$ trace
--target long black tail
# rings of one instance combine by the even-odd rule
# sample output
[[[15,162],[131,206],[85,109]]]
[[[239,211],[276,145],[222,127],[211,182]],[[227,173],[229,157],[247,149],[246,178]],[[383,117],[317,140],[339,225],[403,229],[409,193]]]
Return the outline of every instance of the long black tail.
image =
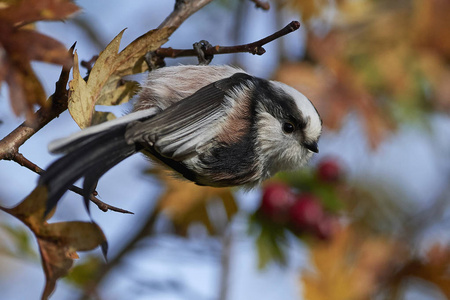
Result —
[[[57,152],[64,152],[65,155],[50,165],[40,178],[39,185],[45,185],[48,190],[48,199],[46,213],[53,209],[64,193],[80,178],[84,177],[83,190],[83,195],[87,206],[88,205],[90,196],[95,189],[99,178],[110,169],[124,159],[134,154],[140,150],[138,145],[128,144],[125,139],[125,133],[127,124],[119,124],[105,130],[82,136],[59,148]]]

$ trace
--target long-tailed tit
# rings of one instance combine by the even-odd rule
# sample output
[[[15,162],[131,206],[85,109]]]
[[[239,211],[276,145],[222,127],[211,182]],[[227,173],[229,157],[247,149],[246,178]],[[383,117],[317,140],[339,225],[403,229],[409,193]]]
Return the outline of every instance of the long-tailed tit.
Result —
[[[253,186],[281,171],[297,169],[304,165],[313,154],[318,152],[317,144],[322,128],[322,122],[314,106],[305,96],[293,88],[282,83],[254,77],[239,69],[228,66],[177,66],[162,68],[151,72],[143,85],[133,112],[120,118],[85,129],[67,138],[54,141],[49,147],[51,152],[66,154],[49,166],[46,172],[40,177],[39,184],[48,187],[48,209],[53,208],[64,193],[77,179],[84,177],[83,191],[86,200],[94,190],[98,180],[104,173],[124,159],[138,152],[142,152],[172,169],[187,179],[201,185],[218,187],[246,185]]]

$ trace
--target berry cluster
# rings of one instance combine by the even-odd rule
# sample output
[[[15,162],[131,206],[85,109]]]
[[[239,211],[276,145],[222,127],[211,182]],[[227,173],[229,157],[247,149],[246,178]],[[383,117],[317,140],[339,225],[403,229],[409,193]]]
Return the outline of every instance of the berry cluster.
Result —
[[[325,240],[331,238],[337,223],[337,219],[324,208],[321,199],[316,193],[308,192],[295,193],[291,187],[283,183],[277,182],[272,182],[264,187],[261,205],[258,212],[263,218],[275,224],[283,226],[298,235],[303,234],[308,234]],[[330,188],[330,184],[338,183],[342,175],[341,167],[335,159],[329,158],[324,158],[317,166],[315,174],[316,188],[321,189]]]
[[[324,211],[319,198],[312,194],[306,193],[295,194],[288,185],[280,183],[271,183],[264,188],[263,196],[260,209],[261,214],[262,214],[271,221],[277,224],[286,226],[296,234],[308,233],[313,235],[322,239],[329,239],[332,234],[335,219]]]

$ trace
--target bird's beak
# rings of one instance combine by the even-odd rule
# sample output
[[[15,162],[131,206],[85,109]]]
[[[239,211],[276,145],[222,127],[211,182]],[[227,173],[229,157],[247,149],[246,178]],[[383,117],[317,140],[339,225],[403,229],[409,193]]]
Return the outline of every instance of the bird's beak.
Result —
[[[318,145],[317,142],[304,142],[303,145],[305,148],[315,153],[319,153]]]

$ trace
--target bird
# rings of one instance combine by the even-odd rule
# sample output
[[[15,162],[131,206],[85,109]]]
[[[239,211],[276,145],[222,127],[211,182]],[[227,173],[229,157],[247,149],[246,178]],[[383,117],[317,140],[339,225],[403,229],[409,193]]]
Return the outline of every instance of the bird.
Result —
[[[119,118],[84,129],[68,137],[56,140],[49,144],[50,152],[64,154],[53,162],[39,178],[38,185],[47,187],[47,211],[53,209],[63,195],[78,179],[83,178],[83,196],[87,205],[100,177],[121,161],[137,153],[143,153],[156,162],[165,166],[178,176],[203,186],[222,187],[240,186],[251,188],[281,171],[295,170],[304,166],[314,153],[318,153],[318,143],[322,130],[322,121],[317,110],[307,97],[292,87],[280,82],[255,77],[238,68],[227,65],[179,65],[152,70],[142,84],[131,112]]]

